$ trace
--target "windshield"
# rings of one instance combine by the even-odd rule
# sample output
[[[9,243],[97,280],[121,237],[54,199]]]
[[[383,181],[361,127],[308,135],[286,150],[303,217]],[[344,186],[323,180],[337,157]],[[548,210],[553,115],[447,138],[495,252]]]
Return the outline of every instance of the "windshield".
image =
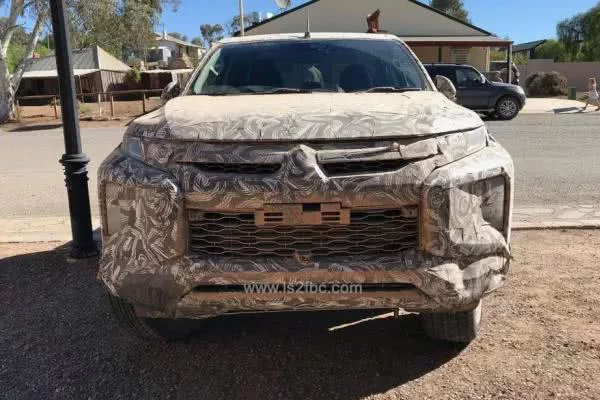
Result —
[[[416,61],[405,48],[398,43],[388,40],[289,40],[225,45],[216,51],[206,63],[191,87],[192,94],[213,95],[232,95],[248,93],[284,93],[326,91],[340,92],[377,91],[387,89],[391,91],[412,90],[429,90],[429,86]]]

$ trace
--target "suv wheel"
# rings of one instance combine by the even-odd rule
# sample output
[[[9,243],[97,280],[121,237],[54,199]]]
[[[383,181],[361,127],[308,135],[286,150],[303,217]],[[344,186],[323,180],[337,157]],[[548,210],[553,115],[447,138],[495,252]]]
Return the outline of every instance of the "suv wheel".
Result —
[[[461,312],[449,313],[426,313],[420,315],[423,327],[428,337],[435,340],[463,343],[469,343],[476,338],[479,330],[482,312],[482,303],[481,300],[473,310]]]
[[[185,326],[186,321],[181,320],[177,320],[141,318],[136,315],[134,306],[118,297],[108,294],[111,308],[120,325],[126,329],[130,333],[138,337],[145,339],[163,339],[169,341],[179,340],[187,338],[191,334],[189,327]]]
[[[510,96],[506,96],[501,98],[498,102],[496,106],[496,113],[500,119],[505,120],[511,120],[515,118],[518,114],[520,110],[520,104],[519,100],[514,97]]]

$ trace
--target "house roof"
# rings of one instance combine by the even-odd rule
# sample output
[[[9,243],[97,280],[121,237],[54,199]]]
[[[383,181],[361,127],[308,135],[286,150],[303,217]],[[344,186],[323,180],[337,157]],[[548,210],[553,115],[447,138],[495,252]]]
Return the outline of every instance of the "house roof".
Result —
[[[98,46],[94,46],[86,48],[72,51],[72,62],[74,71],[94,71],[98,70],[119,71],[128,71],[130,67]],[[23,77],[25,78],[30,77],[56,76],[56,59],[54,54],[34,60],[26,66]],[[45,71],[43,74],[41,71]]]
[[[545,43],[547,40],[542,40],[534,41],[518,44],[513,46],[513,52],[517,52],[533,50],[539,46]]]
[[[30,71],[24,72],[22,78],[54,78],[58,76],[57,70],[56,69],[52,70],[44,70]],[[93,73],[99,71],[99,69],[73,69],[73,76],[81,76]]]
[[[204,48],[203,46],[196,45],[190,42],[184,41],[174,37],[166,33],[155,33],[157,42],[159,40],[167,41],[179,44],[187,47]]]
[[[493,36],[493,34],[481,28],[459,19],[434,8],[419,1],[415,0],[404,0],[408,3],[412,4],[434,13],[442,16],[463,26],[475,31],[479,34],[489,36]],[[257,28],[271,23],[277,20],[285,17],[300,10],[320,2],[322,0],[310,0],[305,3],[281,13],[271,18],[264,20],[245,29],[247,33]],[[370,6],[374,9],[379,6],[376,1],[372,1]],[[238,36],[240,32],[239,31],[234,34],[234,36]],[[358,1],[356,0],[343,0],[346,1]],[[314,14],[311,18],[315,19]]]

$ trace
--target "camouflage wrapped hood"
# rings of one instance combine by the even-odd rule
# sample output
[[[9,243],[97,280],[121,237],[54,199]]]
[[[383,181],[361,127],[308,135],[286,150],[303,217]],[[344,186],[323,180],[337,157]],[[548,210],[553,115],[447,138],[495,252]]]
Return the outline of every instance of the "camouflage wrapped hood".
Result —
[[[135,121],[136,127],[163,125],[161,132],[148,132],[144,136],[191,140],[216,141],[284,141],[372,139],[422,137],[471,130],[483,126],[483,122],[475,113],[453,103],[436,91],[381,94],[373,93],[325,93],[229,96],[184,96],[171,100],[166,106]]]

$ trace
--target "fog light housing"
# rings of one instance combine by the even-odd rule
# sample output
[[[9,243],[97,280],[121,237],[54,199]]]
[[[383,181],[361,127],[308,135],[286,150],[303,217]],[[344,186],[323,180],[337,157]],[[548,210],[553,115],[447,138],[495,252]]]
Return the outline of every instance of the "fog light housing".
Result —
[[[129,223],[129,215],[131,215],[131,209],[135,207],[136,197],[136,188],[111,183],[107,183],[105,187],[105,210],[104,231],[106,236],[110,236],[120,231],[123,227]]]

